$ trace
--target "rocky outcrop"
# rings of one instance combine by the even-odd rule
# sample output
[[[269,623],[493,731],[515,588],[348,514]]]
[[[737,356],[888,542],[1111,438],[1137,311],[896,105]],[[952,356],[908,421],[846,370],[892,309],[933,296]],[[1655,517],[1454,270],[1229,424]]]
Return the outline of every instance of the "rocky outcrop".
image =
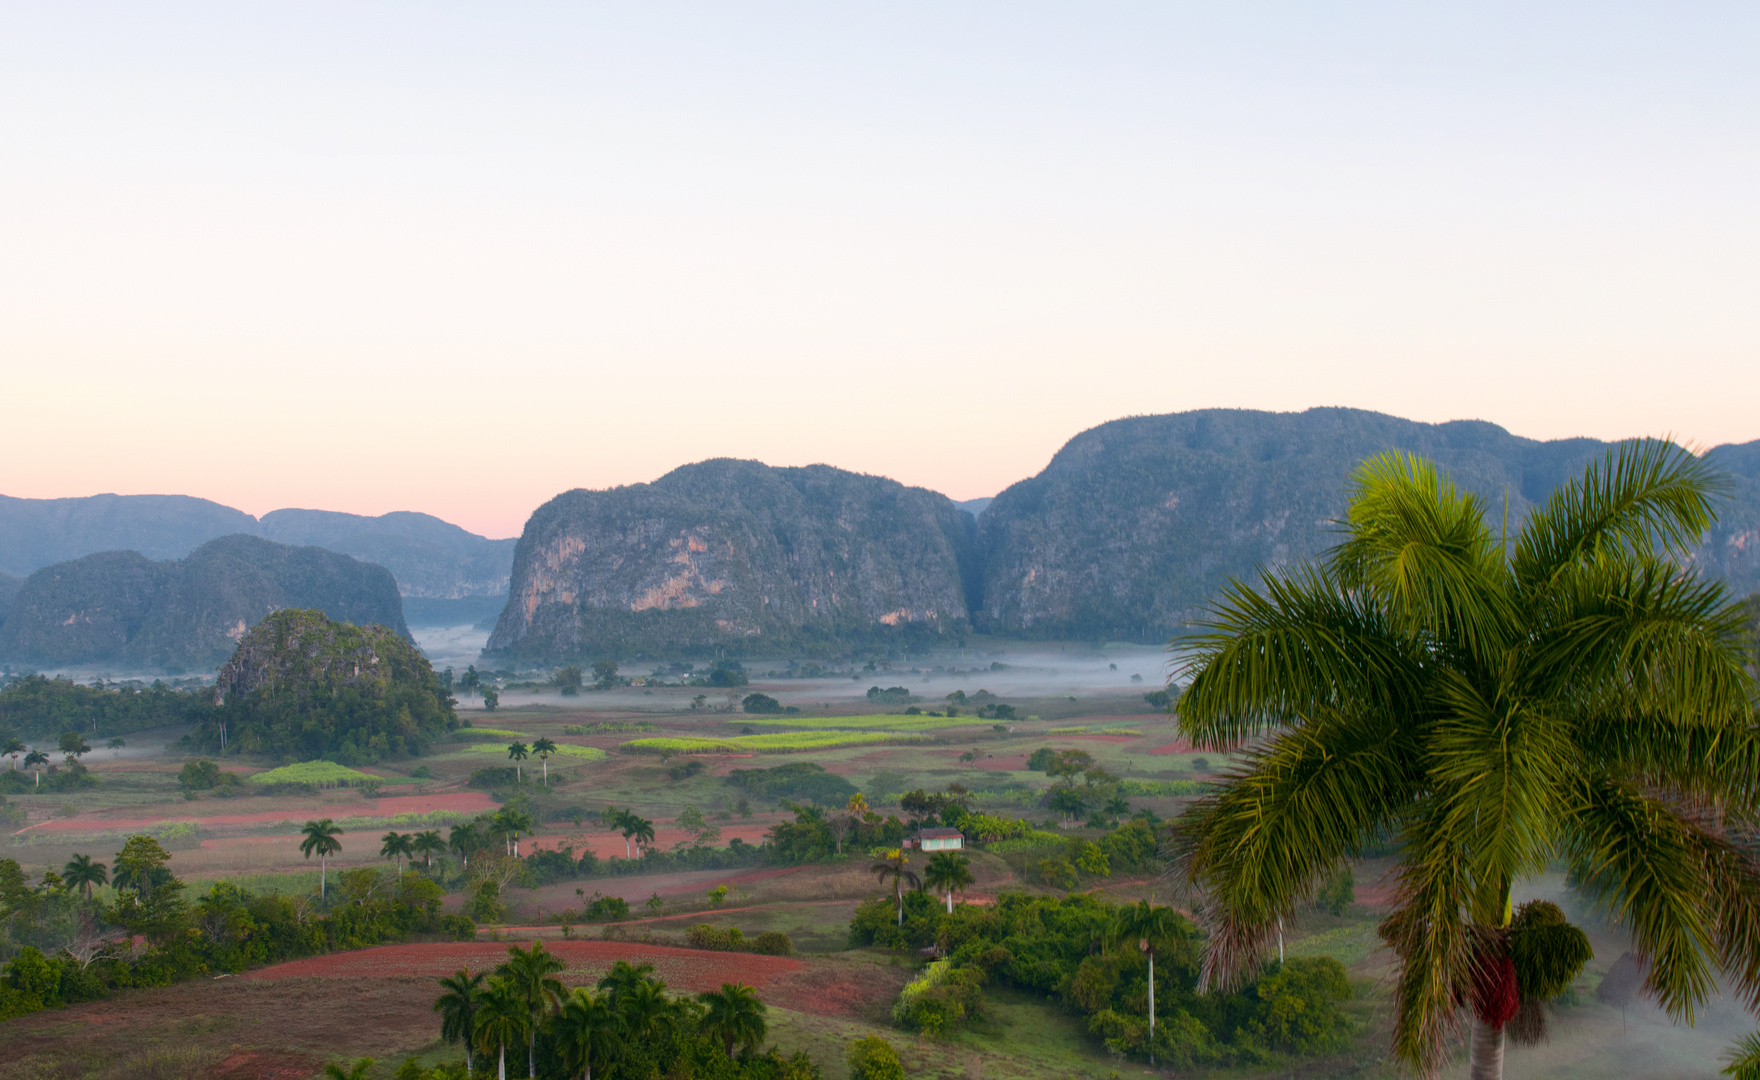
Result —
[[[407,639],[384,625],[359,626],[330,618],[319,610],[286,609],[268,615],[246,633],[216,675],[213,693],[216,704],[223,704],[259,692],[270,698],[303,697],[315,691],[329,696],[347,687],[377,698],[398,681],[433,687],[432,666]]]
[[[316,608],[348,622],[381,624],[398,634],[407,634],[395,582],[386,569],[317,547],[292,547],[241,534],[209,541],[182,560],[155,562],[136,552],[104,552],[38,570],[25,581],[0,632],[0,657],[16,662],[50,665],[115,664],[137,670],[200,670],[225,660],[249,629],[272,612],[286,608]]]
[[[1130,418],[1104,424],[1070,439],[1041,474],[1007,488],[983,512],[979,531],[985,575],[975,620],[981,630],[1009,635],[1163,641],[1203,614],[1231,577],[1252,579],[1260,567],[1276,570],[1319,555],[1339,539],[1333,522],[1343,515],[1351,473],[1364,458],[1392,449],[1425,455],[1499,511],[1507,503],[1513,528],[1538,501],[1614,445],[1584,438],[1543,442],[1514,436],[1494,424],[1466,421],[1432,425],[1351,409],[1315,409],[1297,413],[1215,410]],[[1737,473],[1732,499],[1722,505],[1722,518],[1693,557],[1709,573],[1726,578],[1739,595],[1760,586],[1760,443],[1714,450],[1714,460]]]
[[[645,655],[773,652],[903,636],[938,637],[969,627],[965,583],[974,579],[969,521],[944,496],[884,479],[826,467],[772,468],[756,462],[722,459],[682,467],[654,482],[601,491],[575,490],[556,497],[532,514],[516,550],[511,597],[489,641],[490,654],[537,661]]]

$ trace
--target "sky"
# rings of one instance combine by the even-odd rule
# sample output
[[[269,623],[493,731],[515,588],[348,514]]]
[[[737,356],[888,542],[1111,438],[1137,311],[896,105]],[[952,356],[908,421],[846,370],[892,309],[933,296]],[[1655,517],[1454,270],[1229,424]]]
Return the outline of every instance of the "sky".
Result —
[[[0,4],[0,493],[27,498],[174,491],[261,513],[280,507],[429,512],[491,536],[515,536],[534,507],[567,488],[639,483],[708,456],[836,465],[975,499],[1035,473],[1075,433],[1119,416],[1203,408],[1363,407],[1425,421],[1483,418],[1530,437],[1671,435],[1701,447],[1760,439],[1760,6],[1749,4],[646,3],[642,4]]]

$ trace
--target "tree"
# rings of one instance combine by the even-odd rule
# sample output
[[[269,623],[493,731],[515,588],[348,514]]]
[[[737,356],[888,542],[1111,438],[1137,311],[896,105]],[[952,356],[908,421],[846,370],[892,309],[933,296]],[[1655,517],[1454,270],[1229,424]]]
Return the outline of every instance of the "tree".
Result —
[[[444,991],[434,1002],[433,1010],[442,1014],[442,1039],[448,1042],[462,1041],[465,1047],[467,1072],[474,1071],[472,1052],[476,1035],[476,1021],[484,989],[485,975],[480,972],[474,975],[462,967],[454,974],[438,980]]]
[[[327,855],[341,852],[341,843],[335,838],[345,832],[332,819],[326,818],[319,820],[308,820],[302,828],[303,839],[300,845],[301,852],[308,860],[314,853],[320,857],[321,869],[320,898],[325,898],[327,883]]]
[[[1182,732],[1202,749],[1250,747],[1243,770],[1185,810],[1174,838],[1184,876],[1208,895],[1204,985],[1229,985],[1253,970],[1273,928],[1332,868],[1380,835],[1401,840],[1396,908],[1381,929],[1400,961],[1393,1043],[1397,1055],[1422,1072],[1435,1069],[1450,1024],[1470,1004],[1472,1076],[1501,1076],[1506,1022],[1548,985],[1513,949],[1512,884],[1561,857],[1590,899],[1619,915],[1652,965],[1646,986],[1675,1017],[1690,1016],[1722,970],[1749,996],[1760,991],[1760,874],[1739,839],[1760,817],[1760,757],[1739,612],[1716,583],[1683,570],[1679,555],[1706,528],[1724,481],[1703,460],[1664,442],[1626,443],[1554,493],[1511,539],[1491,527],[1478,497],[1461,494],[1427,462],[1403,455],[1380,456],[1358,469],[1341,544],[1320,565],[1228,589],[1182,674],[1192,677],[1177,709]],[[1585,944],[1567,924],[1553,939]]]
[[[632,964],[626,960],[621,959],[614,962],[612,968],[595,983],[598,990],[609,991],[611,999],[614,1004],[641,982],[651,980],[655,969],[651,963]]]
[[[367,1080],[375,1059],[368,1057],[364,1057],[356,1061],[352,1066],[348,1066],[344,1063],[326,1063],[324,1074],[328,1080]]]
[[[598,690],[608,690],[618,686],[618,665],[614,661],[604,660],[594,664],[592,670],[594,678],[594,688]]]
[[[667,994],[665,982],[651,977],[644,977],[623,989],[614,999],[629,1034],[634,1039],[652,1041],[673,1030],[677,1020],[677,1010]]]
[[[108,881],[108,872],[104,863],[94,861],[89,855],[75,853],[65,866],[63,872],[63,881],[70,888],[80,888],[87,900],[91,899],[93,887],[106,885]]]
[[[503,832],[506,842],[506,850],[514,859],[519,857],[518,842],[520,834],[532,832],[535,824],[532,817],[521,810],[511,807],[504,807],[494,814],[492,821],[494,829]]]
[[[389,831],[382,838],[381,857],[398,860],[398,873],[401,878],[403,870],[402,858],[414,855],[413,834],[400,834],[394,831]]]
[[[58,747],[64,754],[67,762],[70,766],[82,755],[90,752],[91,748],[77,730],[61,733],[58,740]]]
[[[498,691],[493,687],[485,685],[482,690],[485,711],[493,712],[498,708],[499,700]]]
[[[24,768],[33,770],[35,774],[35,786],[40,788],[41,767],[48,765],[50,758],[40,750],[32,749],[23,759]]]
[[[513,989],[500,979],[491,979],[480,997],[480,1004],[476,1015],[478,1047],[485,1054],[496,1052],[498,1056],[498,1080],[506,1080],[505,1050],[508,1044],[526,1040],[532,1024],[525,1004]]]
[[[444,854],[448,847],[447,842],[442,839],[438,830],[425,830],[414,834],[410,840],[412,853],[422,855],[425,867],[431,868],[433,854]]]
[[[631,814],[624,822],[623,826],[626,842],[633,838],[635,846],[635,858],[641,858],[641,844],[646,843],[652,843],[656,837],[653,821]]]
[[[107,748],[113,750],[113,756],[118,756],[114,752],[118,752],[126,747],[126,741],[121,737],[113,737],[107,741]]]
[[[572,696],[578,694],[582,686],[583,680],[582,669],[577,665],[570,665],[558,669],[555,676],[555,682],[564,696]]]
[[[622,1017],[612,1006],[608,995],[595,994],[583,987],[574,989],[564,1002],[554,1023],[553,1029],[567,1070],[581,1069],[583,1080],[591,1080],[594,1064],[604,1065],[621,1043]]]
[[[535,1054],[535,1040],[538,1028],[547,1013],[559,1007],[564,988],[554,975],[564,970],[567,964],[545,949],[542,941],[534,941],[529,950],[523,950],[516,946],[509,947],[509,959],[495,968],[495,975],[525,1007],[528,1020],[528,1057],[529,1077],[536,1077]]]
[[[516,762],[516,781],[523,783],[523,775],[521,763],[529,757],[528,747],[523,743],[516,741],[508,745],[508,758]]]
[[[609,805],[601,811],[601,821],[607,828],[618,831],[622,834],[626,842],[626,858],[630,858],[630,841],[633,834],[633,828],[626,828],[626,824],[635,818],[633,810],[622,809]]]
[[[0,746],[0,756],[11,757],[10,768],[16,770],[19,756],[25,753],[27,749],[25,742],[16,737],[8,737]]]
[[[1154,998],[1154,962],[1156,950],[1172,942],[1182,940],[1186,937],[1184,920],[1172,908],[1152,905],[1145,899],[1134,905],[1121,906],[1115,915],[1107,933],[1112,943],[1135,941],[1139,950],[1146,954],[1148,963],[1148,1004],[1150,1043],[1152,1048],[1156,1018]]]
[[[534,741],[531,747],[531,752],[539,756],[543,764],[543,783],[547,787],[547,760],[550,755],[556,753],[558,749],[557,744],[546,737],[540,737]]]
[[[905,1074],[894,1048],[885,1040],[877,1036],[869,1036],[852,1041],[847,1051],[850,1080],[905,1080]]]
[[[954,891],[964,891],[976,881],[971,871],[968,858],[953,851],[941,851],[932,855],[924,869],[923,882],[929,887],[945,894],[948,914],[952,913]]]
[[[766,1007],[750,985],[723,983],[719,991],[700,992],[698,998],[707,1008],[701,1022],[701,1029],[706,1034],[721,1041],[728,1056],[732,1057],[734,1044],[738,1043],[750,1054],[761,1045],[767,1034]]]
[[[883,888],[889,879],[892,880],[898,914],[898,925],[902,926],[902,891],[907,881],[913,888],[921,884],[920,877],[906,867],[909,861],[902,848],[889,850],[884,861],[871,864],[870,872],[875,873],[880,884]]]

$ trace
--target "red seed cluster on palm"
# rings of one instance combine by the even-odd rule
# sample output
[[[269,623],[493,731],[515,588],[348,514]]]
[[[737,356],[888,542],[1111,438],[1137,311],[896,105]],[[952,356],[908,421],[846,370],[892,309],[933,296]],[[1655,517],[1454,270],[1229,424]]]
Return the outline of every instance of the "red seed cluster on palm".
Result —
[[[1512,960],[1506,956],[1491,960],[1481,966],[1476,975],[1474,989],[1474,1006],[1476,1014],[1482,1022],[1494,1028],[1501,1028],[1515,1016],[1520,1005],[1516,970]]]

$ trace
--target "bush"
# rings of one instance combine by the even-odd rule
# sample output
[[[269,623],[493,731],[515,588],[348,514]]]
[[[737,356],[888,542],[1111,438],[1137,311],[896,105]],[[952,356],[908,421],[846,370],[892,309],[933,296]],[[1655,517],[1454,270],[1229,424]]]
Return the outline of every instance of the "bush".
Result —
[[[979,1017],[982,1012],[981,987],[985,978],[984,970],[976,966],[954,967],[952,961],[944,959],[932,963],[902,991],[892,1013],[894,1022],[905,1029],[936,1037],[946,1033],[967,1019]]]
[[[694,948],[717,951],[744,951],[745,939],[739,928],[722,928],[707,924],[700,924],[691,928],[687,933],[687,939]]]
[[[466,911],[472,920],[479,923],[490,922],[499,922],[506,914],[505,904],[501,901],[499,885],[493,881],[484,881],[478,887],[466,905]]]
[[[1350,999],[1351,991],[1343,964],[1332,956],[1290,959],[1281,969],[1260,979],[1257,989],[1259,1006],[1249,1027],[1272,1048],[1291,1053],[1314,1053],[1339,1048],[1349,1036],[1352,1026],[1339,1004]]]
[[[902,705],[911,702],[911,693],[909,689],[901,686],[882,688],[878,686],[872,686],[867,692],[866,697],[869,702],[882,705],[895,704]]]
[[[629,908],[627,901],[620,897],[608,896],[597,896],[585,910],[584,917],[587,921],[619,921],[629,918]]]
[[[753,693],[743,698],[742,707],[744,712],[750,714],[781,714],[784,710],[782,705],[776,698],[760,693]]]
[[[869,1036],[851,1042],[847,1054],[850,1080],[904,1080],[905,1074],[896,1052],[887,1041],[877,1036]]]
[[[214,788],[223,771],[214,763],[206,760],[188,761],[180,770],[178,781],[181,787],[188,791],[207,790]]]
[[[761,954],[784,956],[791,955],[794,951],[791,939],[784,933],[777,931],[766,931],[761,933],[754,939],[750,951]]]

